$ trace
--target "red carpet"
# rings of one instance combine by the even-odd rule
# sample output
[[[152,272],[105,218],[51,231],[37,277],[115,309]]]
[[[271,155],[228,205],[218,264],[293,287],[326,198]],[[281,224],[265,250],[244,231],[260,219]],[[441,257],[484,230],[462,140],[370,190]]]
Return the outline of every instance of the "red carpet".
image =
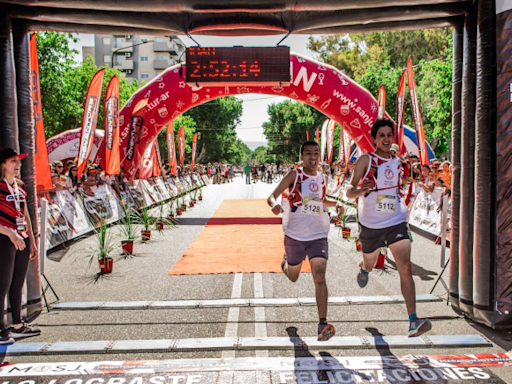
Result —
[[[282,273],[280,265],[284,252],[284,237],[280,217],[273,214],[264,199],[259,200],[251,199],[249,200],[226,200],[222,203],[204,228],[183,256],[170,271],[169,275],[213,274],[269,272]],[[306,261],[302,268],[302,272],[310,272],[310,264]]]

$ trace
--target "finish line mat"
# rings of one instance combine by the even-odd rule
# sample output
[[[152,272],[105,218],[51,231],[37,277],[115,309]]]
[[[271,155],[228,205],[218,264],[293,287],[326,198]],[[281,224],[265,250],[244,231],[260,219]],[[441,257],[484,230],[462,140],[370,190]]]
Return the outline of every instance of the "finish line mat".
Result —
[[[169,275],[223,274],[234,273],[283,273],[280,266],[284,252],[284,237],[281,218],[272,213],[265,199],[249,199],[247,200],[224,200],[204,228],[181,258],[170,271]],[[302,272],[312,272],[307,261],[302,265]]]
[[[425,355],[352,357],[324,355],[320,358],[310,357],[300,358],[286,357],[258,358],[252,357],[244,358],[158,360],[51,363],[14,364],[0,367],[0,376],[2,383],[15,384],[194,384],[230,384],[234,383],[247,384],[285,384],[384,383],[415,382],[437,384],[473,383],[500,384],[506,383],[495,373],[484,367],[497,367],[512,366],[512,353],[459,355]]]

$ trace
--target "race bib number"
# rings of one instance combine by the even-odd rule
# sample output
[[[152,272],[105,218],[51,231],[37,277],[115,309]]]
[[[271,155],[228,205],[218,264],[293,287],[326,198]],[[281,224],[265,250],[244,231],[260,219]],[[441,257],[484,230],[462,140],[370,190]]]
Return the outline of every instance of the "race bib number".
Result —
[[[390,195],[386,195],[378,194],[376,200],[376,204],[375,208],[376,212],[385,213],[395,213],[396,211],[396,196]]]
[[[302,207],[301,211],[303,214],[314,215],[320,215],[323,211],[323,206],[324,208],[323,202],[309,197],[304,197],[302,203]]]

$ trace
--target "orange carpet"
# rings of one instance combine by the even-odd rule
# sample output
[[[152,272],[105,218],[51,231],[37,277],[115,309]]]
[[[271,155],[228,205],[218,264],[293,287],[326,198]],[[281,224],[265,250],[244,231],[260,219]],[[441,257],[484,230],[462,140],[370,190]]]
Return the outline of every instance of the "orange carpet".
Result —
[[[273,214],[264,199],[251,199],[247,200],[224,200],[207,224],[183,256],[170,271],[169,275],[223,274],[232,273],[271,273],[282,273],[280,266],[284,251],[284,236],[280,217]],[[311,272],[309,264],[306,260],[302,267],[302,272]]]

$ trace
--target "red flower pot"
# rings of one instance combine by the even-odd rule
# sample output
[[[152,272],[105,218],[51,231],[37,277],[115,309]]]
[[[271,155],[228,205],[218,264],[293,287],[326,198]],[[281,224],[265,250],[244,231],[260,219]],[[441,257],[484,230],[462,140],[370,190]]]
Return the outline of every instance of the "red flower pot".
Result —
[[[181,211],[186,211],[187,207],[186,203],[185,205],[184,203],[181,208],[183,210]]]
[[[342,228],[342,237],[345,239],[349,238],[351,233],[351,228]]]
[[[107,258],[109,259],[99,259],[100,272],[104,274],[112,273],[113,267],[113,259],[111,258]]]
[[[381,248],[381,250],[376,263],[375,268],[384,268],[386,257],[387,252],[385,248]]]
[[[134,254],[133,253],[133,240],[122,240],[121,242],[122,246],[123,254],[128,255]]]
[[[181,209],[177,209],[176,214],[177,216],[182,215],[182,210]]]
[[[157,229],[158,228],[159,230],[163,230],[164,229],[164,225],[163,221],[157,221],[155,224]]]
[[[334,217],[333,222],[335,226],[338,226],[338,223],[341,221],[339,219],[335,218]]]
[[[189,207],[194,207],[194,203],[192,200],[189,204]]]
[[[174,213],[170,213],[168,216],[169,221],[170,220],[174,219]]]
[[[200,201],[204,200],[203,199],[202,195],[201,197],[200,195],[198,199],[200,200],[198,201]]]
[[[356,249],[357,251],[361,251],[362,249],[362,245],[359,239],[356,239],[355,243],[356,245]]]
[[[149,230],[142,230],[141,233],[141,237],[142,241],[149,241],[151,237],[151,231]]]

